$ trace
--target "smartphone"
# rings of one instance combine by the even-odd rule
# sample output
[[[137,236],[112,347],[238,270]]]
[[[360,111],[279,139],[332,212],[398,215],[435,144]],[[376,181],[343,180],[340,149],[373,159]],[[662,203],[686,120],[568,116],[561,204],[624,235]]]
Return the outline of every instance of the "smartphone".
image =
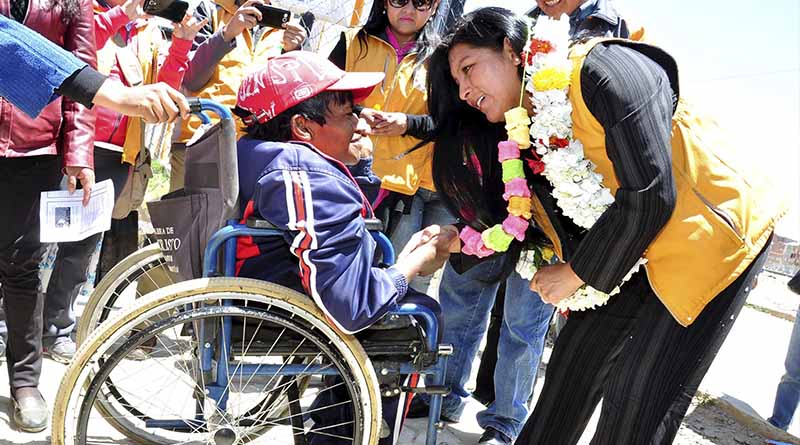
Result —
[[[283,28],[281,27],[291,19],[291,12],[288,10],[258,3],[253,5],[255,7],[262,13],[262,19],[257,23],[260,25],[275,28]]]
[[[172,22],[179,23],[183,20],[189,7],[189,2],[182,0],[146,0],[143,8],[145,13],[164,18]]]

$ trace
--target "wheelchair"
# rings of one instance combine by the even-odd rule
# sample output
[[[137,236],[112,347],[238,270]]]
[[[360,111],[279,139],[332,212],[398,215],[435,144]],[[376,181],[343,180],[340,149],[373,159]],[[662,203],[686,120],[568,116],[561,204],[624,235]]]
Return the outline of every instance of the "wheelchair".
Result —
[[[289,444],[376,444],[387,429],[381,414],[381,398],[423,393],[430,394],[430,414],[427,425],[426,445],[435,445],[443,396],[450,391],[443,385],[447,359],[453,348],[438,343],[439,329],[436,314],[428,307],[409,303],[396,305],[375,325],[353,336],[338,330],[309,296],[270,282],[235,277],[236,245],[240,237],[282,236],[282,232],[264,220],[250,219],[244,224],[231,220],[208,239],[202,259],[202,277],[183,281],[171,271],[166,257],[157,243],[142,248],[113,268],[97,287],[77,327],[80,347],[62,380],[53,408],[52,439],[53,444],[124,443],[199,443],[223,445],[250,443]],[[386,265],[394,262],[394,250],[376,222],[367,222]],[[193,110],[208,120],[202,111],[212,111],[224,121],[232,119],[228,110],[209,100],[193,102]],[[417,387],[407,381],[425,375],[427,386]]]

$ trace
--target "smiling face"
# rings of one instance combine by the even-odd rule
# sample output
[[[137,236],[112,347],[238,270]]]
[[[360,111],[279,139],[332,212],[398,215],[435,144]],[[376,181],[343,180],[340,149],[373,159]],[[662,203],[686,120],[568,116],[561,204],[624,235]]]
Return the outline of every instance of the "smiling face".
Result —
[[[399,7],[392,6],[392,2],[386,0],[385,6],[390,28],[395,35],[402,43],[413,40],[422,29],[435,12],[439,1],[433,1],[428,3],[428,9],[420,10],[414,7],[413,1],[408,1],[403,7]]]
[[[340,161],[346,165],[357,165],[361,155],[359,141],[363,135],[355,131],[358,121],[353,111],[353,106],[350,102],[343,104],[329,103],[328,111],[325,115],[325,124],[321,125],[311,120],[306,122],[308,129],[312,135],[310,140],[308,141],[324,153]]]
[[[504,121],[504,113],[519,104],[521,81],[519,70],[520,60],[506,39],[503,50],[484,47],[477,47],[463,43],[454,45],[448,54],[448,58],[451,74],[459,88],[459,98],[483,113],[489,121],[495,123]]]
[[[558,19],[563,14],[570,14],[587,0],[536,0],[538,6],[547,16]]]

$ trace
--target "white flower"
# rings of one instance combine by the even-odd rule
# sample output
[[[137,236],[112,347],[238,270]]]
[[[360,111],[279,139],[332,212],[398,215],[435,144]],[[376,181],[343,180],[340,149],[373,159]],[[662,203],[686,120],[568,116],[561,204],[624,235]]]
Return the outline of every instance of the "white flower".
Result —
[[[524,88],[530,93],[535,112],[530,130],[535,149],[545,166],[543,174],[553,187],[552,194],[564,215],[572,219],[575,224],[586,229],[591,228],[614,201],[611,191],[603,185],[603,176],[596,172],[596,165],[585,157],[583,146],[573,135],[572,106],[568,96],[568,89],[560,90],[536,91],[531,80]],[[534,38],[550,42],[556,50],[551,53],[534,55],[531,65],[525,69],[531,78],[537,71],[547,68],[572,69],[572,63],[568,56],[569,42],[569,23],[567,19],[555,20],[545,17],[540,17],[533,31]],[[572,296],[560,302],[557,307],[562,310],[586,310],[606,304],[610,297],[619,291],[619,286],[608,294],[586,285]],[[531,280],[536,271],[534,251],[525,251],[521,256],[516,268],[517,272],[526,279]],[[549,142],[552,136],[571,141],[567,147],[560,149],[551,148]],[[646,261],[642,258],[622,280],[621,286]]]

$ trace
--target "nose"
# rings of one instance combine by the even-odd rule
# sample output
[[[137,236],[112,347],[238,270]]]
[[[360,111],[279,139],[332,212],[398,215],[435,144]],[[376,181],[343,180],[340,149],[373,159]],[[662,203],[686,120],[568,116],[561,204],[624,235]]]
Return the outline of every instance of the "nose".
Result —
[[[468,102],[469,97],[470,97],[472,90],[471,86],[470,86],[465,82],[463,81],[458,84],[459,90],[459,96],[462,101]]]

